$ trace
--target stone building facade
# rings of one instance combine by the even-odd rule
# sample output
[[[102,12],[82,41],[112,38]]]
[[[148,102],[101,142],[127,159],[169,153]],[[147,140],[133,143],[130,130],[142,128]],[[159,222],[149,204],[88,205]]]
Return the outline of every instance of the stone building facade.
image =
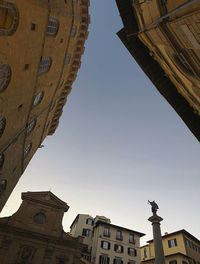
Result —
[[[81,235],[84,237],[84,244],[88,246],[84,248],[83,257],[95,264],[140,264],[140,239],[144,234],[134,230],[111,224],[111,220],[103,216],[97,216],[94,218],[89,215],[83,214],[79,214],[75,219],[72,224],[70,228],[70,233],[73,237],[77,237]]]
[[[68,234],[63,231],[62,220],[64,213],[68,210],[69,206],[64,202],[50,192],[27,192],[22,194],[23,201],[18,211],[10,217],[0,218],[0,263],[3,264],[77,264],[81,263],[81,254],[83,247],[82,243],[83,239],[82,237],[73,238]]]
[[[58,126],[63,107],[67,101],[67,97],[71,91],[73,82],[76,78],[78,70],[81,64],[81,57],[84,51],[84,44],[88,34],[88,27],[90,20],[88,12],[89,0],[0,0],[0,212],[1,210],[34,154],[41,145],[46,136],[53,134]]]
[[[200,34],[200,26],[199,22],[200,18],[200,4],[199,0],[147,0],[116,0],[119,11],[123,22],[124,28],[119,31],[118,35],[126,47],[142,69],[158,90],[172,106],[195,136],[200,142]]]

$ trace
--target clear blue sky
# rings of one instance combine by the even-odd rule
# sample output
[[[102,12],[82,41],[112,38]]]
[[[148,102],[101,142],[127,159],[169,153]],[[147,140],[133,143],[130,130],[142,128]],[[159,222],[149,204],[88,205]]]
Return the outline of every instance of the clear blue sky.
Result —
[[[151,214],[150,206],[146,203],[148,199],[157,201],[160,207],[159,213],[164,219],[162,226],[162,232],[170,232],[184,228],[200,239],[200,229],[199,224],[200,214],[199,209],[200,177],[200,151],[198,142],[172,108],[161,96],[139,67],[115,34],[123,26],[114,0],[92,0],[90,9],[91,17],[90,34],[86,44],[86,50],[82,60],[82,65],[67,104],[64,109],[60,124],[54,136],[47,138],[44,142],[45,147],[38,150],[15,189],[1,215],[6,216],[15,212],[21,203],[21,191],[43,191],[51,189],[53,193],[69,204],[70,210],[65,215],[63,223],[64,228],[67,232],[71,223],[78,213],[88,213],[92,215],[104,215],[111,218],[112,223],[143,232],[147,234],[142,240],[142,244],[147,240],[152,238],[151,224],[146,220]]]

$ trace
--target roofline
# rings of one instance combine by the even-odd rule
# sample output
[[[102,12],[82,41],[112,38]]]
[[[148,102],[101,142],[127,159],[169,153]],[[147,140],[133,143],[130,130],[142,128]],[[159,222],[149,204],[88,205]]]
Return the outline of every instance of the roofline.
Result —
[[[180,230],[170,233],[166,235],[163,235],[162,238],[168,238],[166,237],[172,236],[177,234],[181,234],[182,233],[192,239],[197,243],[200,245],[200,240],[195,237],[187,231],[185,229],[181,229],[183,230]],[[152,240],[147,241],[148,243],[153,242],[153,238]]]
[[[79,217],[80,214],[78,214],[73,221],[70,227],[70,230],[74,224]]]
[[[146,234],[133,230],[123,227],[112,224],[105,222],[101,221],[97,221],[94,227],[95,228],[99,225],[105,225],[119,229],[125,230],[129,232],[136,233],[138,236],[139,234],[139,237],[145,236]]]

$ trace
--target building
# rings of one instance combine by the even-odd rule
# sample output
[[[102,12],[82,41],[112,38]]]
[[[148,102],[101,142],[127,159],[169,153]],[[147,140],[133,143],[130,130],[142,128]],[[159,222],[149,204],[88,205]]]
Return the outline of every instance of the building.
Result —
[[[74,238],[63,231],[62,222],[64,213],[68,210],[69,206],[64,202],[50,192],[27,192],[22,194],[22,199],[23,201],[18,211],[10,217],[0,218],[0,263],[3,264],[64,264],[68,263],[81,264],[81,254],[83,246],[82,242],[84,238],[80,237]]]
[[[200,11],[200,0],[116,0],[117,4],[124,27],[118,33],[119,37],[136,61],[158,90],[175,110],[198,140],[200,141],[200,37],[199,33],[200,29],[199,23]]]
[[[83,243],[87,245],[83,253],[83,257],[95,264],[140,264],[140,237],[144,236],[144,234],[137,231],[132,230],[119,226],[111,224],[111,220],[103,216],[97,216],[94,218],[89,215],[85,214],[79,214],[75,219],[70,227],[70,234],[75,237],[82,235],[84,239]]]
[[[171,233],[166,233],[162,238],[164,252],[166,263],[167,264],[200,264],[200,240],[195,237],[185,230],[184,229]],[[149,240],[147,245],[141,247],[141,263],[155,264],[154,245],[153,240]]]
[[[34,154],[41,145],[46,136],[53,134],[57,128],[63,107],[71,90],[72,84],[76,78],[77,72],[81,64],[81,57],[84,51],[84,42],[88,35],[88,26],[90,19],[88,12],[89,0],[64,0],[60,1],[48,0],[7,0],[0,0],[0,212],[29,162]]]

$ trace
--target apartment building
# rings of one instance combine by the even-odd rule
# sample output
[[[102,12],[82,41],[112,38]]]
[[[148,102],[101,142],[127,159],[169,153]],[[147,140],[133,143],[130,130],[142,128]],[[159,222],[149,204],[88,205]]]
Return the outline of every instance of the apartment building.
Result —
[[[200,29],[199,19],[200,15],[200,0],[116,0],[117,5],[123,22],[124,27],[118,32],[118,36],[136,61],[161,94],[175,110],[198,140],[200,141],[200,48],[200,37],[199,33]]]
[[[72,89],[72,84],[76,78],[78,70],[81,64],[81,57],[84,51],[84,44],[88,34],[88,27],[90,20],[88,12],[89,0],[64,0],[60,1],[50,0],[0,0],[0,212],[34,154],[41,145],[46,136],[53,134],[58,126],[63,107],[67,103],[67,98]]]
[[[171,233],[166,233],[162,238],[164,252],[166,264],[200,264],[200,240],[195,237],[191,234],[185,230],[184,229]],[[149,240],[147,245],[141,247],[141,263],[143,263],[154,264],[155,262],[154,245],[153,240]]]
[[[140,264],[140,238],[145,235],[140,232],[119,226],[111,224],[111,220],[103,216],[97,216],[94,218],[89,215],[79,214],[75,219],[72,224],[70,228],[70,234],[75,237],[82,235],[84,238],[83,244],[87,245],[83,253],[83,257],[91,261],[92,263],[97,264]]]

